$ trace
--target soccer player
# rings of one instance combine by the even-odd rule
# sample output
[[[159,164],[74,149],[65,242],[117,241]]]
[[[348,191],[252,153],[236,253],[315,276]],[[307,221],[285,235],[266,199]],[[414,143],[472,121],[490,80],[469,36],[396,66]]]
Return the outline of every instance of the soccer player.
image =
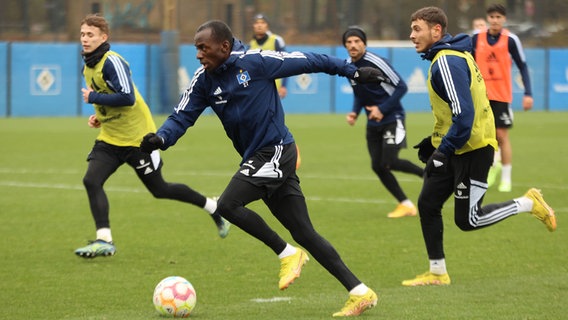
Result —
[[[473,48],[472,53],[485,80],[487,91],[495,119],[496,133],[499,149],[496,155],[495,160],[489,175],[489,186],[494,184],[500,171],[501,175],[498,187],[499,192],[512,192],[511,176],[512,172],[512,147],[508,131],[513,125],[513,111],[510,105],[512,101],[512,60],[516,64],[520,72],[525,92],[523,97],[522,106],[524,110],[530,110],[533,106],[533,102],[529,72],[526,62],[526,58],[519,38],[504,27],[506,20],[506,8],[500,4],[493,4],[486,9],[489,28],[472,36]]]
[[[428,271],[401,283],[405,286],[434,285],[449,285],[451,281],[446,268],[443,240],[443,230],[442,207],[450,196],[454,196],[454,221],[462,231],[472,231],[493,225],[519,213],[528,212],[544,223],[549,231],[554,231],[557,226],[554,211],[544,200],[540,190],[531,187],[523,196],[507,201],[482,206],[483,198],[487,190],[487,175],[493,159],[493,153],[497,147],[494,122],[483,79],[471,54],[471,41],[469,35],[461,34],[454,37],[446,33],[447,17],[442,9],[435,7],[426,7],[412,13],[410,38],[423,59],[431,61],[428,77],[428,86],[431,106],[435,121],[432,135],[424,139],[419,145],[419,158],[426,163],[424,181],[418,201],[418,207],[422,231],[430,266]]]
[[[256,49],[278,51],[286,51],[284,38],[270,31],[267,17],[263,14],[258,14],[254,16],[253,23],[253,37],[250,41],[249,45],[250,49]],[[280,98],[285,98],[287,94],[287,78],[283,78],[275,80]]]
[[[146,135],[141,144],[141,150],[149,152],[156,149],[164,150],[175,144],[196,121],[205,108],[211,107],[221,121],[227,135],[242,158],[239,168],[218,200],[217,213],[269,247],[280,258],[279,289],[284,291],[299,275],[309,256],[304,250],[288,243],[266,224],[260,215],[246,207],[251,202],[262,199],[272,213],[291,234],[294,240],[304,248],[349,291],[349,299],[341,310],[332,315],[337,316],[356,316],[377,304],[377,294],[357,278],[344,263],[333,246],[316,231],[312,225],[296,171],[297,154],[293,136],[285,124],[284,111],[273,79],[305,73],[322,72],[370,81],[381,73],[373,68],[360,69],[340,59],[320,54],[295,52],[247,51],[241,41],[233,37],[232,31],[224,22],[213,20],[202,24],[197,30],[194,40],[201,67],[197,69],[190,87],[184,92],[178,105],[156,133]]]
[[[139,178],[154,197],[170,199],[186,202],[204,209],[211,215],[218,229],[219,236],[223,238],[227,236],[230,224],[216,212],[217,204],[215,200],[204,196],[183,184],[165,182],[160,171],[163,163],[157,150],[149,154],[140,151],[139,145],[145,133],[156,130],[149,108],[133,82],[128,63],[118,54],[110,50],[109,37],[109,26],[104,17],[93,14],[87,16],[81,21],[80,38],[83,50],[82,56],[85,63],[83,73],[87,87],[82,89],[82,97],[85,102],[93,105],[95,113],[89,117],[88,124],[91,128],[101,129],[94,145],[87,158],[88,166],[83,182],[87,192],[91,211],[96,227],[96,239],[89,244],[74,251],[78,256],[86,258],[115,255],[116,250],[111,233],[109,217],[109,202],[103,186],[107,179],[125,162],[132,167]]]
[[[401,149],[406,147],[405,112],[400,100],[407,91],[406,83],[385,59],[366,50],[366,45],[367,38],[364,30],[356,26],[352,26],[345,31],[342,37],[342,41],[350,57],[347,61],[358,67],[371,67],[380,69],[386,75],[384,80],[381,84],[375,83],[360,84],[354,81],[350,81],[354,95],[352,111],[347,114],[346,119],[349,125],[354,125],[360,112],[364,109],[367,115],[366,136],[367,146],[371,159],[371,167],[385,187],[398,201],[397,207],[387,215],[390,219],[417,215],[417,210],[414,204],[405,194],[392,171],[398,171],[413,174],[419,177],[423,176],[423,169],[410,161],[398,158]]]

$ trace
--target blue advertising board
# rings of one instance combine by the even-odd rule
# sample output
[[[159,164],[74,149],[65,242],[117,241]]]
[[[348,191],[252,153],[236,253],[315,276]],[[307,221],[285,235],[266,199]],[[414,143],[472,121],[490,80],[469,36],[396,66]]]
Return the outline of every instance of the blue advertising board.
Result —
[[[197,52],[194,45],[180,45],[180,67],[182,70],[182,74],[183,84],[180,84],[180,88],[186,89],[189,85],[189,82],[193,76],[195,72],[201,65],[199,61],[196,57]]]
[[[79,44],[13,43],[10,65],[11,69],[11,102],[11,116],[65,116],[77,114],[77,101],[78,97],[77,86],[80,75],[78,70],[80,55]]]
[[[405,81],[408,87],[407,94],[403,97],[401,101],[406,112],[430,112],[431,110],[427,85],[427,75],[430,64],[430,62],[422,59],[414,48],[393,48],[391,61],[393,66]]]
[[[303,74],[291,77],[287,79],[287,96],[281,100],[286,113],[301,113],[305,114],[312,113],[329,113],[332,106],[332,82],[338,77],[329,75],[322,73],[312,73],[308,74]],[[331,47],[299,46],[287,46],[287,51],[292,52],[292,51],[311,52],[323,54],[333,55],[333,51]]]
[[[534,100],[533,110],[545,110],[546,84],[546,55],[544,49],[525,49],[526,60],[529,71],[529,75],[531,82],[532,95]],[[522,101],[524,94],[524,89],[521,74],[513,61],[512,72],[513,100],[510,106],[515,110],[523,110],[522,105]]]
[[[85,86],[81,71],[83,64],[80,54],[81,48],[79,44],[43,43],[12,43],[0,42],[0,71],[0,117],[14,116],[86,116],[93,113],[92,106],[82,101],[81,88]],[[288,96],[281,101],[287,113],[345,113],[351,110],[353,100],[351,87],[345,78],[321,73],[296,75],[288,79]],[[534,100],[534,110],[568,111],[568,48],[525,49],[529,69]],[[169,114],[175,105],[163,105],[161,50],[160,45],[118,43],[112,45],[112,49],[124,57],[129,63],[134,82],[154,113]],[[368,47],[368,50],[388,59],[407,84],[409,90],[401,100],[407,112],[431,112],[426,81],[430,62],[421,59],[413,47]],[[179,80],[179,94],[187,88],[195,71],[200,66],[194,45],[184,44],[179,47],[179,57],[180,65],[176,75]],[[345,59],[349,56],[343,46],[288,46],[288,51],[318,52]],[[513,109],[520,109],[524,91],[518,68],[513,65]]]
[[[568,110],[568,49],[549,49],[549,78],[548,85],[549,105],[549,109],[553,111],[562,110]]]
[[[353,92],[352,88],[348,79],[343,77],[337,77],[335,84],[335,108],[330,111],[337,113],[347,113],[352,110],[353,100]],[[367,47],[368,51],[376,54],[390,61],[390,52],[389,48],[375,47]],[[345,59],[349,58],[346,48],[342,46],[338,46],[334,48],[336,49],[335,54],[338,58]]]

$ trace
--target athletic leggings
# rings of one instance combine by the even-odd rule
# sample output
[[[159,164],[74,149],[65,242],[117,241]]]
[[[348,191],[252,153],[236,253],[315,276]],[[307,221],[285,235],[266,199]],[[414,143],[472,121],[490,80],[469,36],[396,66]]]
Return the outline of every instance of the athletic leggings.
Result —
[[[107,196],[103,188],[104,184],[111,175],[122,165],[126,163],[132,167],[141,181],[155,198],[176,200],[192,204],[203,209],[207,198],[186,185],[178,183],[169,183],[164,180],[161,172],[162,162],[157,151],[151,154],[143,153],[136,147],[119,147],[111,145],[101,141],[96,141],[94,146],[88,157],[88,168],[83,180],[88,196],[91,211],[97,229],[104,228],[110,228],[109,211],[109,204]]]
[[[226,219],[269,247],[277,254],[284,250],[286,243],[257,213],[247,208],[246,205],[257,200],[262,199],[271,212],[290,233],[295,241],[304,248],[329,272],[340,281],[347,290],[351,290],[361,282],[346,266],[333,246],[314,229],[308,213],[306,202],[301,190],[295,168],[297,154],[295,144],[270,147],[261,150],[245,162],[233,177],[218,201],[218,207],[216,213],[220,213]]]

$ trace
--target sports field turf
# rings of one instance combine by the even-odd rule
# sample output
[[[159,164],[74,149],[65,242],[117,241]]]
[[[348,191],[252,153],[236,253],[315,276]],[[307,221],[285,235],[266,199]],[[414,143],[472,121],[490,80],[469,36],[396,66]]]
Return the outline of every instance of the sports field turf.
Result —
[[[285,292],[277,290],[279,260],[269,249],[234,226],[226,239],[220,239],[212,221],[203,210],[178,202],[154,199],[137,179],[131,168],[124,166],[107,182],[106,189],[110,199],[112,230],[117,249],[117,256],[88,260],[76,257],[73,251],[94,237],[94,228],[82,182],[87,156],[97,132],[87,127],[85,118],[0,118],[0,240],[0,319],[161,319],[154,311],[151,299],[154,286],[165,276],[180,275],[191,281],[197,291],[197,305],[192,316],[196,319],[327,319],[342,307],[347,298],[344,288],[313,259],[306,266],[300,278]],[[552,234],[530,214],[523,214],[486,229],[467,233],[459,230],[453,223],[453,202],[448,202],[444,209],[446,226],[445,239],[448,269],[453,282],[450,286],[406,288],[399,283],[427,270],[428,266],[418,218],[388,219],[385,215],[395,207],[395,202],[371,171],[364,139],[364,120],[353,127],[347,126],[343,115],[287,115],[288,123],[301,149],[302,163],[299,173],[315,228],[333,244],[353,271],[380,295],[378,306],[362,315],[361,319],[563,319],[568,313],[568,224],[564,218],[567,212],[568,113],[525,112],[517,111],[511,135],[514,149],[513,193],[499,193],[495,187],[489,190],[484,203],[507,200],[523,194],[530,187],[542,188],[546,200],[557,210],[558,230]],[[240,161],[215,116],[203,116],[174,147],[163,153],[165,179],[174,182],[183,182],[209,196],[220,194]],[[431,113],[411,113],[407,120],[410,147],[428,134],[432,124]],[[408,195],[415,201],[421,185],[421,180],[411,175],[397,174]],[[292,239],[260,202],[251,204],[287,241]],[[419,163],[414,149],[402,151],[402,156]],[[159,126],[165,117],[157,117],[156,121]]]

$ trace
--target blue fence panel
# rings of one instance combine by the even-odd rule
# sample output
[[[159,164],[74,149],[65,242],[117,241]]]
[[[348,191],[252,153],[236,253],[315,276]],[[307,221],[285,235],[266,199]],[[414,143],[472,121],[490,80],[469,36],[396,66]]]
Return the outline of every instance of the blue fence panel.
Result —
[[[136,44],[116,43],[111,45],[111,50],[119,54],[128,62],[132,75],[132,79],[142,96],[147,99],[148,90],[147,90],[149,75],[148,45],[144,44]],[[85,103],[81,98],[81,115],[89,115],[94,113],[93,105]],[[85,82],[82,78],[82,87],[85,87]]]
[[[549,109],[555,111],[563,110],[564,111],[568,110],[568,49],[549,49],[549,79],[548,83],[549,105]]]
[[[423,60],[414,48],[392,48],[392,64],[404,80],[408,87],[408,91],[401,101],[404,107],[407,112],[430,112],[431,109],[428,95],[427,80],[427,74],[430,63],[429,61]]]
[[[54,44],[32,43],[13,43],[12,47],[11,76],[11,115],[16,116],[68,116],[77,114],[78,94],[78,83],[80,75],[78,70],[80,48],[78,44]]]
[[[8,52],[8,43],[4,42],[0,42],[0,70],[4,70],[4,72],[0,72],[0,116],[7,116],[8,112],[7,108],[8,108],[7,102],[8,97],[6,88],[8,88],[8,83],[7,74],[6,70],[8,69],[8,62],[7,58]]]
[[[334,90],[335,96],[335,107],[333,111],[337,113],[347,113],[352,110],[353,100],[353,91],[351,87],[350,83],[348,79],[343,77],[338,77],[335,82]],[[367,47],[368,51],[376,54],[390,61],[390,51],[388,48],[376,47]],[[348,52],[344,46],[338,46],[334,48],[336,49],[335,54],[338,58],[345,59],[349,58]]]
[[[92,113],[92,106],[83,102],[80,89],[85,86],[81,73],[80,44],[32,43],[10,43],[0,42],[0,66],[5,66],[0,73],[0,116],[65,116],[88,115]],[[344,113],[350,111],[353,97],[351,87],[345,78],[318,73],[294,76],[288,79],[288,96],[282,100],[287,113]],[[525,49],[531,78],[535,110],[568,110],[568,48],[551,49]],[[134,82],[154,113],[169,114],[174,106],[162,106],[160,78],[160,45],[116,43],[112,45],[112,50],[118,52],[129,62]],[[413,48],[369,47],[368,50],[387,58],[407,83],[409,90],[401,101],[408,112],[430,112],[426,81],[429,61],[422,60]],[[180,94],[189,84],[194,72],[200,65],[193,45],[183,43],[180,47],[179,90]],[[343,46],[288,46],[290,51],[298,50],[329,54],[345,59],[349,56]],[[520,109],[523,92],[522,83],[518,69],[513,65],[513,108]],[[10,75],[5,71],[11,69]]]
[[[282,101],[283,107],[287,113],[328,113],[332,111],[332,82],[336,80],[337,76],[332,76],[322,73],[312,73],[294,76],[287,79],[287,95]],[[316,53],[332,55],[332,48],[319,46],[287,46],[288,51],[312,52]]]
[[[180,45],[180,65],[182,77],[181,77],[183,81],[180,85],[181,92],[182,91],[189,86],[189,82],[193,76],[195,71],[201,66],[200,62],[196,57],[197,52],[194,45]]]
[[[544,49],[525,49],[526,59],[529,70],[529,74],[531,81],[531,86],[534,102],[533,110],[544,110],[546,107],[546,80],[545,82],[546,74],[546,55]],[[513,61],[512,71],[513,87],[513,100],[511,107],[515,110],[523,110],[522,105],[522,101],[524,94],[524,87],[522,83],[522,78],[520,72]]]

